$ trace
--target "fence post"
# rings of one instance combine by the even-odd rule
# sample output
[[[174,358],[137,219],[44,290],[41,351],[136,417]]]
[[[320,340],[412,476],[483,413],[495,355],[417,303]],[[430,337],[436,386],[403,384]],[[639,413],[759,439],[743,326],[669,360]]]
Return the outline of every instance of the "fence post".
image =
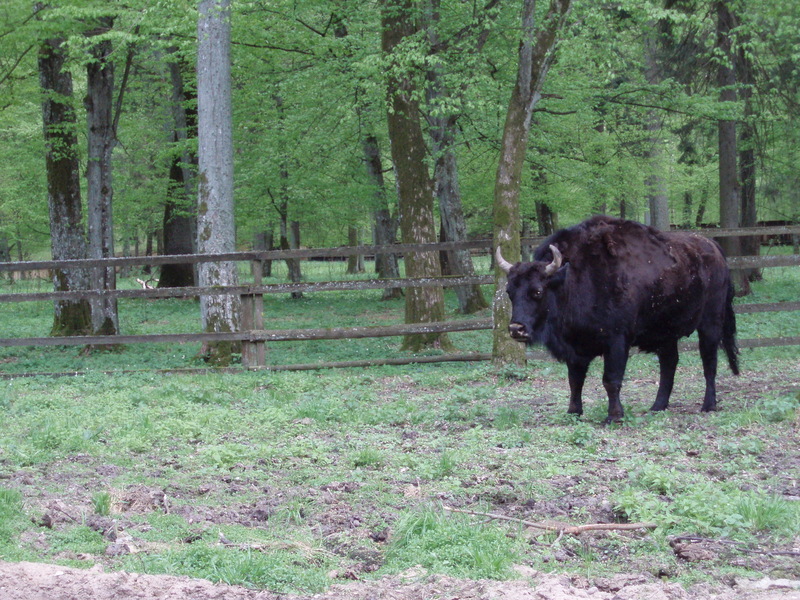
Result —
[[[242,331],[264,330],[263,310],[263,293],[248,293],[242,295]],[[259,366],[265,366],[265,345],[263,341],[242,341],[242,363],[244,367]],[[253,260],[251,264],[254,285],[262,285],[262,260]]]

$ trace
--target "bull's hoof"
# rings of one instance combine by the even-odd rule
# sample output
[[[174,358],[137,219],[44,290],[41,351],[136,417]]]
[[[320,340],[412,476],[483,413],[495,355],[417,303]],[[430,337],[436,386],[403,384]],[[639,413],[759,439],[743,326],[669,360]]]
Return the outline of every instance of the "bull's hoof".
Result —
[[[712,405],[706,405],[704,404],[701,408],[701,412],[716,412],[717,408],[716,404]]]
[[[606,417],[606,418],[603,422],[603,424],[607,426],[610,425],[615,424],[622,423],[623,419],[623,415],[610,415]]]
[[[666,410],[668,408],[668,404],[664,404],[654,403],[650,409],[650,411],[654,412],[658,412]]]

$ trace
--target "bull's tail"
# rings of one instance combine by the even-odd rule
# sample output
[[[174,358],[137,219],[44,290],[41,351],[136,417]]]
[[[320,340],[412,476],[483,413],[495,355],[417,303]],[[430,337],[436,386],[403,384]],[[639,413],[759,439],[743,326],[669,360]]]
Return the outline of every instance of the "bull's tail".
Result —
[[[733,307],[734,287],[730,281],[726,302],[723,326],[722,344],[727,356],[730,368],[734,375],[739,375],[738,357],[739,351],[736,339],[736,319]]]

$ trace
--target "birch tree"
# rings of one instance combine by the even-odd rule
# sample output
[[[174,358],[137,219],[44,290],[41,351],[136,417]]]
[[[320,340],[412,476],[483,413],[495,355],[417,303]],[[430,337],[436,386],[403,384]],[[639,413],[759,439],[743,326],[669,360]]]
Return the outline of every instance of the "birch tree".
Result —
[[[202,254],[226,253],[235,251],[233,183],[233,157],[230,52],[230,0],[201,0],[199,5],[197,75],[198,117],[198,252]],[[238,330],[240,315],[240,298],[233,295],[201,296],[201,313],[204,330],[208,332],[231,332]],[[231,286],[239,284],[235,264],[231,262],[211,262],[199,264],[198,277],[200,286]],[[230,364],[234,345],[230,342],[211,342],[206,344],[203,353],[209,363],[220,366]]]

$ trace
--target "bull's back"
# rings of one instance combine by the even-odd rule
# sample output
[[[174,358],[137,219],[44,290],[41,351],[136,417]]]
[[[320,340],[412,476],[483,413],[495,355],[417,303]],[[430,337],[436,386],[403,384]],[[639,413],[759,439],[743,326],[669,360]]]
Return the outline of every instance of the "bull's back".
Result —
[[[664,342],[690,335],[706,321],[723,321],[729,280],[729,275],[724,256],[715,242],[694,234],[670,233],[664,235],[666,239],[664,251],[670,262],[668,267],[660,270],[652,280],[651,287],[643,288],[634,344],[645,350],[656,350]]]

